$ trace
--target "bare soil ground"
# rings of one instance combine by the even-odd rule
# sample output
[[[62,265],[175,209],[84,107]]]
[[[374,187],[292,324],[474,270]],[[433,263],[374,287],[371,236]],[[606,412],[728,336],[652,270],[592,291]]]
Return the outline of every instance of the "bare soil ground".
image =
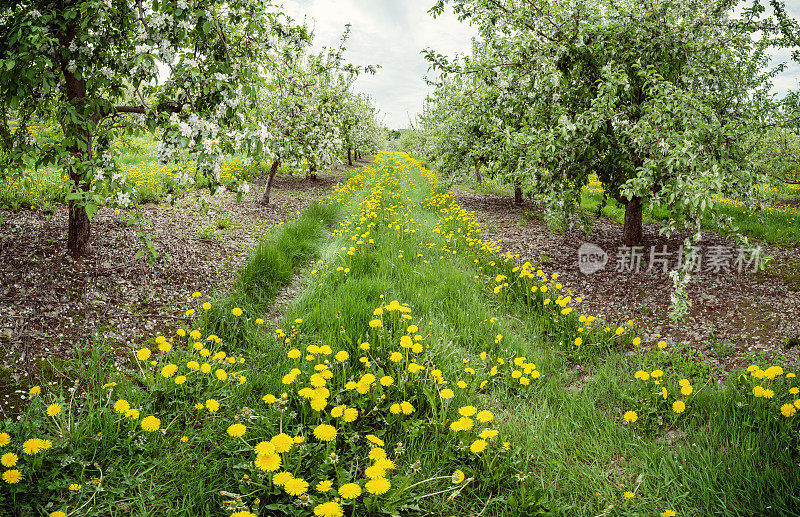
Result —
[[[797,362],[800,347],[792,345],[800,336],[800,297],[794,268],[800,269],[800,248],[763,247],[763,253],[773,257],[764,272],[739,274],[733,266],[737,247],[733,242],[716,234],[706,233],[701,244],[707,256],[711,246],[723,246],[733,251],[731,270],[714,272],[703,267],[690,284],[691,311],[684,322],[673,322],[668,318],[672,282],[660,267],[647,272],[651,245],[660,252],[666,244],[672,266],[685,235],[673,235],[670,239],[660,235],[656,226],[646,225],[644,229],[643,262],[639,272],[618,272],[616,260],[620,255],[618,248],[623,244],[620,224],[604,218],[594,219],[590,234],[577,229],[559,233],[551,232],[543,220],[535,216],[542,211],[533,201],[527,201],[519,206],[513,204],[513,198],[456,189],[453,194],[462,206],[474,212],[483,229],[485,239],[501,242],[502,247],[535,264],[542,263],[548,273],[558,272],[564,287],[583,299],[585,313],[599,315],[610,324],[634,319],[650,337],[658,333],[670,343],[688,343],[727,368],[748,362],[752,353],[764,351],[790,362]],[[609,260],[604,269],[591,274],[583,274],[579,269],[578,250],[586,242],[594,244],[609,253]]]
[[[190,192],[171,205],[165,203],[140,205],[117,216],[112,209],[101,209],[92,221],[92,255],[77,262],[65,255],[67,212],[63,206],[50,214],[36,210],[2,211],[0,230],[0,351],[0,392],[4,398],[16,382],[32,384],[42,367],[74,354],[89,342],[99,343],[113,352],[127,352],[126,342],[141,340],[170,330],[187,309],[194,306],[191,294],[197,290],[205,294],[224,291],[253,244],[264,237],[279,223],[292,219],[307,205],[324,197],[346,175],[343,170],[319,174],[316,181],[294,177],[277,177],[273,187],[270,206],[259,204],[264,181],[254,183],[249,193],[238,203],[231,192],[209,198],[208,193]],[[141,246],[137,227],[125,224],[124,218],[140,209],[148,222],[147,231],[159,256],[152,264],[133,258]],[[198,203],[199,195],[206,203]]]

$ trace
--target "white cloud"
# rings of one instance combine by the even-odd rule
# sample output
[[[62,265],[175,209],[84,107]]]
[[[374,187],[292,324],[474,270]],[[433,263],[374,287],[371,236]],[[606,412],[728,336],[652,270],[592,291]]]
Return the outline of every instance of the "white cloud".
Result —
[[[407,128],[409,116],[413,119],[421,109],[426,95],[430,90],[424,80],[429,64],[420,52],[427,46],[449,55],[468,52],[471,47],[471,39],[476,33],[474,28],[460,22],[450,13],[435,19],[426,12],[434,4],[434,0],[374,0],[368,1],[346,0],[288,0],[284,3],[287,13],[299,20],[306,17],[315,34],[315,47],[338,45],[346,24],[352,24],[350,38],[346,44],[348,61],[358,65],[382,65],[374,76],[364,75],[357,80],[355,88],[373,98],[383,116],[385,124],[391,128]]]

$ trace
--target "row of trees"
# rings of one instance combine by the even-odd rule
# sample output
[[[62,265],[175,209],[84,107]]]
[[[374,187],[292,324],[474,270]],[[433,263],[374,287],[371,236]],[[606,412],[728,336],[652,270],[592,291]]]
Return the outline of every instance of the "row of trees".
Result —
[[[422,116],[417,142],[423,152],[436,158],[440,170],[453,173],[474,169],[476,175],[490,174],[516,186],[517,201],[521,200],[523,189],[541,196],[551,217],[563,220],[580,203],[581,189],[596,172],[608,195],[625,206],[624,244],[637,245],[642,238],[642,211],[645,204],[668,208],[667,231],[690,227],[698,240],[701,217],[713,210],[715,194],[743,198],[751,197],[753,184],[762,180],[763,169],[753,163],[751,152],[767,129],[798,125],[795,95],[778,102],[770,92],[773,77],[783,69],[783,64],[769,70],[769,48],[790,48],[800,60],[798,23],[787,15],[782,2],[754,0],[747,7],[735,0],[439,0],[431,11],[438,16],[449,3],[459,17],[480,30],[469,56],[454,59],[427,49],[427,58],[442,77]]]
[[[163,161],[195,161],[198,173],[208,177],[212,192],[219,186],[221,161],[226,154],[243,153],[250,161],[271,163],[268,183],[262,200],[269,203],[269,191],[278,166],[308,164],[311,173],[334,162],[343,153],[375,151],[384,133],[369,100],[351,91],[358,74],[375,72],[373,67],[360,67],[344,62],[344,37],[339,48],[327,48],[316,54],[311,52],[313,33],[284,14],[271,0],[224,0],[211,3],[199,0],[21,0],[0,6],[0,175],[19,174],[27,167],[55,166],[67,170],[70,178],[68,252],[76,258],[89,252],[90,220],[100,204],[115,206],[128,204],[135,194],[118,170],[111,144],[123,135],[149,131],[159,134],[158,155]],[[58,139],[38,143],[30,126],[53,121],[62,128]],[[180,173],[176,179],[182,183],[191,179]]]

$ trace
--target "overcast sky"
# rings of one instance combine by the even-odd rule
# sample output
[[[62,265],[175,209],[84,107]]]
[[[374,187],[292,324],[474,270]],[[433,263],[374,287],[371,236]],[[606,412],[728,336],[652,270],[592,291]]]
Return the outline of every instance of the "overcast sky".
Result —
[[[467,24],[459,22],[451,12],[434,20],[427,12],[435,0],[284,0],[285,10],[299,21],[306,17],[309,24],[315,31],[315,47],[337,45],[347,22],[352,25],[350,39],[346,45],[348,61],[361,65],[373,64],[382,66],[374,76],[363,75],[356,83],[356,90],[368,94],[379,109],[388,128],[406,128],[420,110],[426,95],[430,90],[424,80],[429,65],[420,52],[427,47],[449,55],[469,52],[471,45],[470,40],[477,32]],[[800,64],[794,63],[775,82],[775,89],[779,94],[799,87]],[[786,4],[794,18],[800,18],[800,0],[788,0]],[[783,61],[788,60],[789,52],[777,55]]]

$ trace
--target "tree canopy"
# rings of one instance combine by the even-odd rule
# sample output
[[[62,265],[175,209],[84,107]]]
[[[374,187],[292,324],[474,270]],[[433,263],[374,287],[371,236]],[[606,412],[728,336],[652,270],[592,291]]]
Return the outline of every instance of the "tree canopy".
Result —
[[[88,252],[91,218],[101,204],[116,206],[129,204],[137,195],[117,168],[111,142],[123,134],[158,130],[160,159],[196,161],[198,173],[208,177],[212,193],[218,184],[221,160],[227,153],[244,152],[252,159],[295,164],[303,160],[323,166],[337,157],[343,138],[339,120],[354,95],[348,90],[356,74],[373,69],[345,64],[342,46],[312,55],[309,51],[313,35],[306,25],[296,23],[270,0],[227,0],[211,3],[188,0],[25,0],[0,7],[0,140],[2,144],[0,172],[19,175],[25,167],[51,166],[67,170],[70,178],[68,248],[73,256],[84,256]],[[42,121],[58,123],[61,134],[52,141],[38,142],[29,126]],[[179,183],[191,180],[179,174]]]

